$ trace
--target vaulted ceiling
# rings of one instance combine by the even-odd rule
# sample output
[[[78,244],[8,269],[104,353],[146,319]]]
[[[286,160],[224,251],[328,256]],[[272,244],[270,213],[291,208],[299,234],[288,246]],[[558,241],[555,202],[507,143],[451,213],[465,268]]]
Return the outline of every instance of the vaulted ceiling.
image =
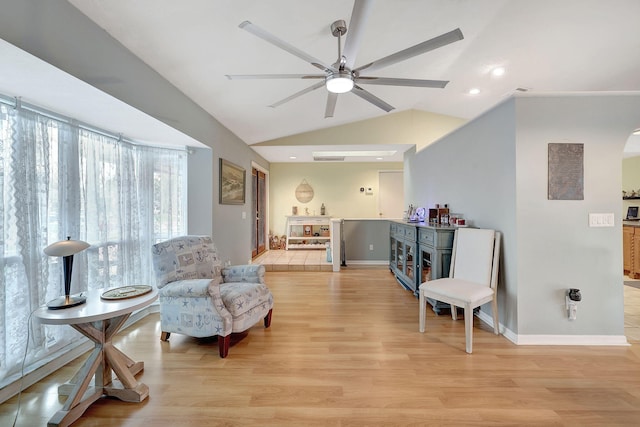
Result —
[[[543,92],[556,91],[640,91],[640,0],[377,0],[373,5],[363,30],[355,65],[365,64],[458,28],[464,36],[462,40],[375,71],[377,76],[450,81],[444,89],[369,85],[361,85],[400,112],[413,109],[468,119],[475,117],[517,91]],[[67,0],[246,142],[252,144],[390,114],[351,93],[339,94],[333,118],[324,118],[327,90],[323,87],[300,96],[275,108],[269,106],[317,82],[303,79],[228,80],[228,74],[318,74],[322,71],[293,55],[240,28],[238,24],[247,20],[323,62],[333,65],[338,55],[338,43],[329,28],[335,20],[344,19],[349,27],[354,2],[344,0],[303,1],[295,0],[192,0],[185,2],[170,0]],[[497,67],[504,67],[505,73],[498,77],[491,73]],[[475,96],[468,92],[473,88],[480,90]]]

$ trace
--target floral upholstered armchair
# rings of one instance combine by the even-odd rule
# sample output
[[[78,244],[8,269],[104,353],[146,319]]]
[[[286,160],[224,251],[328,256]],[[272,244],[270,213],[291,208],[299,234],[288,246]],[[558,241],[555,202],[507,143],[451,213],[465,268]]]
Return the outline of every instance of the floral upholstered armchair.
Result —
[[[228,355],[231,333],[246,331],[263,318],[265,327],[270,327],[273,303],[273,296],[264,282],[264,265],[242,265],[223,268],[212,240],[209,236],[183,236],[153,245],[152,255],[159,293],[161,328],[161,340],[165,341],[169,339],[170,333],[178,333],[196,337],[205,337],[218,336],[219,352],[222,359]]]

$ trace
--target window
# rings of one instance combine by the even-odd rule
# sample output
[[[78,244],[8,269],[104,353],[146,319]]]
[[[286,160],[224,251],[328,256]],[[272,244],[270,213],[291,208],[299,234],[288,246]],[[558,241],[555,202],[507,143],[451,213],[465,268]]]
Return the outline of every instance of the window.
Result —
[[[88,242],[92,246],[74,257],[72,293],[90,289],[115,287],[133,283],[153,283],[151,244],[186,232],[186,180],[187,150],[142,146],[77,125],[68,120],[53,118],[31,108],[0,102],[0,387],[19,377],[23,357],[27,348],[26,366],[35,367],[51,353],[75,344],[85,339],[71,328],[41,325],[30,321],[30,315],[35,309],[63,293],[61,258],[44,256],[43,249],[49,244],[70,237]]]

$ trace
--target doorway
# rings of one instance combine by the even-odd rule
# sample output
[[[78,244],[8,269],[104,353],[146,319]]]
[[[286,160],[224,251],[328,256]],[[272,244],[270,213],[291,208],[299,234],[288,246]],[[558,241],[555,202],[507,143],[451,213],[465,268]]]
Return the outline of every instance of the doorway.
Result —
[[[266,173],[252,166],[252,243],[252,259],[266,251],[266,240],[267,196]]]
[[[399,219],[403,217],[404,203],[404,182],[402,170],[393,170],[389,171],[379,171],[379,218],[395,218]]]
[[[637,268],[634,264],[636,253],[634,249],[637,245],[630,242],[638,238],[633,232],[639,224],[636,220],[623,223],[623,258],[624,302],[624,329],[627,339],[633,341],[640,340],[640,281],[634,273]],[[623,219],[633,213],[633,207],[640,205],[640,171],[640,132],[631,134],[625,145],[622,162],[622,211]],[[631,235],[626,234],[631,231]]]

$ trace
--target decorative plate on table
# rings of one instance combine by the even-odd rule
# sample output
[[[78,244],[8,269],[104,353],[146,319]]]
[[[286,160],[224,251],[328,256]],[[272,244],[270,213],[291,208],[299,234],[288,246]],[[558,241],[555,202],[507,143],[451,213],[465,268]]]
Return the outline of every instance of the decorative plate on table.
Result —
[[[130,285],[127,286],[110,289],[102,293],[101,298],[107,300],[117,300],[131,298],[143,295],[152,291],[152,286],[146,285]]]
[[[424,207],[418,207],[416,210],[416,214],[418,218],[420,221],[424,220],[426,215],[426,211]]]

